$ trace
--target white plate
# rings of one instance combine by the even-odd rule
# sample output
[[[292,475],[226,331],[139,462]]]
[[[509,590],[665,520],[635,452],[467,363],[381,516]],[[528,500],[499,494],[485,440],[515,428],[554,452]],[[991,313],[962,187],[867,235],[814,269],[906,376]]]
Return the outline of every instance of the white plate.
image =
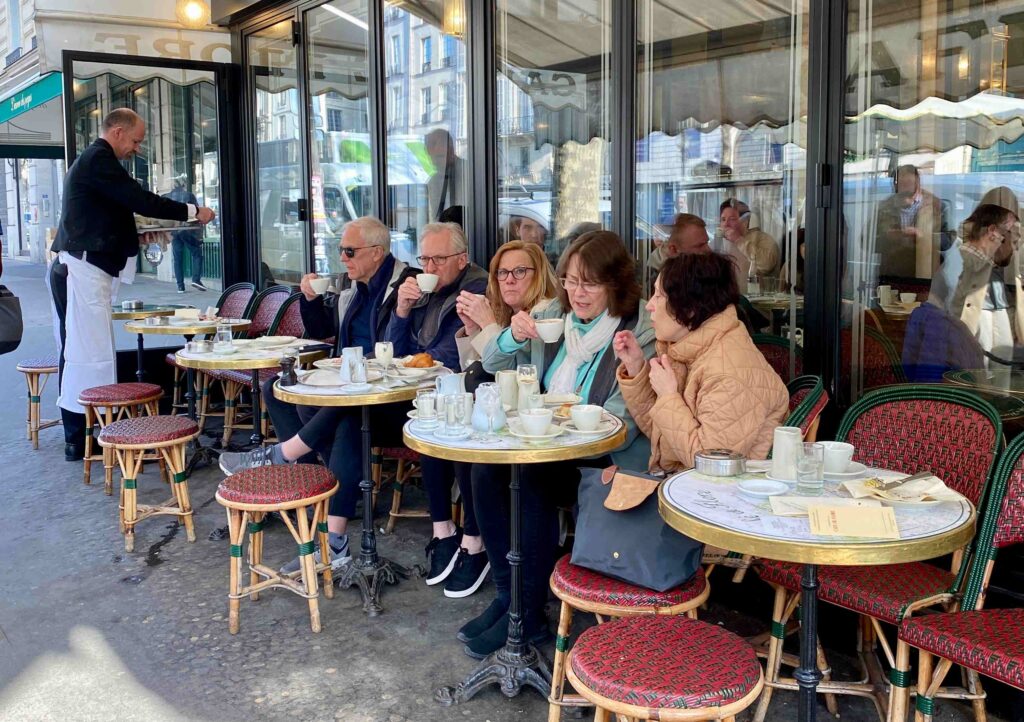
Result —
[[[518,438],[528,441],[541,441],[553,439],[561,435],[565,431],[561,426],[554,424],[550,424],[547,434],[535,435],[527,434],[523,431],[521,423],[518,419],[510,419],[508,422],[508,430],[510,434]]]
[[[560,406],[564,404],[578,404],[582,399],[579,395],[566,393],[560,394],[546,393],[540,395],[541,403],[546,406]]]
[[[265,347],[274,347],[287,345],[297,340],[297,338],[293,336],[265,336],[252,339],[255,345]]]
[[[213,325],[213,322],[207,322],[196,319],[172,318],[169,320],[168,324],[174,326],[202,326]]]
[[[255,340],[249,339],[234,339],[232,344],[236,347],[241,349],[253,346]]]
[[[369,392],[372,387],[370,383],[348,383],[341,387],[342,393],[349,394],[360,394]]]
[[[329,358],[318,360],[312,363],[316,368],[327,369],[332,369],[336,370],[340,368],[341,363],[343,359],[339,357]]]
[[[414,408],[407,412],[407,418],[416,421],[418,418],[418,410]],[[437,424],[437,418],[435,415],[435,421],[432,423]]]
[[[339,375],[336,371],[319,369],[302,374],[298,377],[301,384],[312,386],[325,387],[342,387]]]
[[[436,419],[431,422],[425,422],[414,420],[411,426],[412,429],[423,432],[430,432],[437,428],[439,424]]]
[[[331,365],[326,363],[335,359],[322,359],[317,361],[313,362],[313,366],[318,369],[334,374],[340,380],[339,370],[339,365]],[[367,369],[366,378],[367,382],[375,382],[383,378],[382,372],[376,369]],[[342,381],[338,380],[337,385],[341,385]]]
[[[442,441],[458,441],[467,439],[474,433],[472,428],[467,427],[463,427],[462,431],[458,434],[454,435],[447,433],[441,433],[440,427],[434,432],[434,437]]]
[[[577,429],[572,421],[562,422],[561,427],[570,433],[585,436],[594,436],[606,434],[614,430],[615,426],[614,422],[609,419],[602,419],[599,423],[596,429],[589,431],[585,431]]]
[[[776,481],[765,479],[745,479],[738,482],[737,487],[741,494],[749,498],[759,500],[766,499],[771,496],[787,493],[790,491],[788,484],[780,481]]]
[[[790,480],[778,478],[773,476],[770,470],[765,474],[765,479],[786,484],[791,486],[797,483],[797,479]]]
[[[929,509],[944,502],[940,500],[922,501],[917,501],[913,502],[883,499],[878,499],[882,505],[909,511]]]
[[[772,460],[769,459],[765,460],[745,460],[745,473],[765,473],[770,472],[772,465]]]
[[[863,464],[851,461],[846,472],[824,472],[823,476],[826,480],[833,481],[843,481],[855,479],[862,477],[869,469]]]

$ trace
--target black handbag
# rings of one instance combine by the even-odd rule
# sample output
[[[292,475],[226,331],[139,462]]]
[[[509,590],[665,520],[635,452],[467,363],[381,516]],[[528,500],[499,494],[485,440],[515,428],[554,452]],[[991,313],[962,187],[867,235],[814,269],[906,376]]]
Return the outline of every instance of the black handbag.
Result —
[[[22,313],[19,299],[5,285],[0,285],[0,354],[10,353],[18,348],[22,339],[23,331],[23,324]]]
[[[604,469],[583,469],[578,495],[579,511],[571,563],[631,584],[658,591],[666,591],[687,582],[696,572],[701,561],[703,544],[677,532],[667,525],[659,516],[656,491],[660,483],[657,478],[636,472],[623,472],[614,466]]]
[[[495,381],[495,377],[484,369],[480,360],[472,362],[465,370],[464,385],[466,392],[474,393],[479,385],[486,382],[491,382]]]

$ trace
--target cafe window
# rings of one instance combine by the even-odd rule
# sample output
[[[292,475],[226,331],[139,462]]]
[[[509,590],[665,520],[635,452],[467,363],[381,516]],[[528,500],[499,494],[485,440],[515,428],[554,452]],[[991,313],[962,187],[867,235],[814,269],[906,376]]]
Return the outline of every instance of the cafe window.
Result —
[[[845,105],[845,161],[843,167],[843,257],[840,383],[851,400],[870,389],[902,381],[951,383],[974,389],[996,403],[1005,419],[1020,417],[1024,407],[1006,393],[1015,390],[1014,361],[1020,358],[1024,335],[1023,257],[1020,248],[1019,200],[1024,192],[1024,125],[1024,55],[1021,51],[1024,20],[999,3],[942,3],[875,0],[850,4]]]
[[[421,72],[428,72],[431,68],[431,55],[432,41],[431,37],[428,36],[421,39]]]

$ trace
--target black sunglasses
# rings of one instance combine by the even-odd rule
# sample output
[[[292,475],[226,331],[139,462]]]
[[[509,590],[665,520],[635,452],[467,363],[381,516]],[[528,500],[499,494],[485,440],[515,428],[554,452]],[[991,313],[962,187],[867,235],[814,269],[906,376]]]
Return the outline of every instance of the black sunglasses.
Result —
[[[372,245],[371,246],[359,247],[355,247],[339,246],[339,253],[344,256],[348,258],[354,258],[357,252],[361,250],[378,247]]]

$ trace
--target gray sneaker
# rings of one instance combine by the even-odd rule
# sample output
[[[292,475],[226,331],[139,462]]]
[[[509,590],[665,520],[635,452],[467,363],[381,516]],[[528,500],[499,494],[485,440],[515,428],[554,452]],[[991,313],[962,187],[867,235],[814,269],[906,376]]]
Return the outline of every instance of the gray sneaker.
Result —
[[[229,476],[233,475],[243,470],[265,466],[273,465],[272,454],[273,446],[262,446],[246,452],[222,452],[219,458],[219,466],[223,473]]]
[[[347,534],[337,534],[330,531],[329,538],[331,565],[332,572],[337,570],[351,561],[351,555],[349,549],[349,542]],[[297,557],[280,568],[280,574],[292,574],[298,572],[301,566],[300,558]],[[321,554],[318,543],[314,552],[314,560],[316,564],[321,564]]]

